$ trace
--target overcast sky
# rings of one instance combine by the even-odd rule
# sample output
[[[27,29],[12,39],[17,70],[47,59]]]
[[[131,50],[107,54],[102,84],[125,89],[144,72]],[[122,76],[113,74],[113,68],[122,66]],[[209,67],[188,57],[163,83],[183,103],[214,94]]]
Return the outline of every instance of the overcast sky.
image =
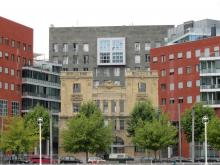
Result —
[[[30,27],[34,29],[34,53],[42,53],[48,55],[49,35],[49,28],[52,23],[56,27],[83,26],[109,26],[132,25],[177,25],[190,20],[213,19],[220,20],[220,0],[2,0],[0,3],[0,12],[1,16]]]

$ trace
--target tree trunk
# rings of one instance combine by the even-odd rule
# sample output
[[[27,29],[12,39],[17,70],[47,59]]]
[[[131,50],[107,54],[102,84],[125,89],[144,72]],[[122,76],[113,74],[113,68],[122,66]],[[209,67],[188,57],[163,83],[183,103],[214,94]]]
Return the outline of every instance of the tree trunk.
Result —
[[[155,150],[154,149],[155,158],[156,160],[156,155],[157,151]]]
[[[88,151],[86,151],[86,163],[88,163]]]

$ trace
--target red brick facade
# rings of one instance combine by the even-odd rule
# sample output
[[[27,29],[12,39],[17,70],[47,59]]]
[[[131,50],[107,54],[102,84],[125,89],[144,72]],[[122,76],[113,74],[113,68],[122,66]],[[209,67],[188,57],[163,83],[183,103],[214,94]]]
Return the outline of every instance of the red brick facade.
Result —
[[[189,42],[167,46],[151,49],[150,56],[151,54],[151,61],[150,66],[151,70],[157,70],[159,75],[158,92],[159,98],[158,102],[160,107],[163,111],[168,113],[171,121],[178,121],[178,104],[180,100],[181,109],[180,107],[181,115],[187,108],[191,108],[197,100],[198,102],[200,98],[200,89],[199,60],[199,55],[203,56],[206,48],[209,48],[210,54],[214,51],[214,47],[220,47],[220,37],[214,37],[205,39],[191,42]],[[189,147],[185,141],[183,141],[183,156],[189,157]],[[219,116],[220,112],[216,108],[216,112]]]
[[[12,21],[4,18],[0,16],[0,101],[5,100],[7,101],[6,106],[7,104],[6,111],[2,109],[2,103],[0,106],[0,113],[4,113],[4,115],[11,115],[17,112],[12,112],[12,102],[19,102],[19,111],[21,108],[21,72],[22,66],[27,65],[31,65],[33,61],[33,29]]]

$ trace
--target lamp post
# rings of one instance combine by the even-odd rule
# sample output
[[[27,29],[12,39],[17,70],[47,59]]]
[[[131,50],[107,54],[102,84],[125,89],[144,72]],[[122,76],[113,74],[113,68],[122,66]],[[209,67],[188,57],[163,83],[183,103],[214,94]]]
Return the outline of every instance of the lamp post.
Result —
[[[39,165],[42,165],[42,154],[41,151],[42,153],[41,144],[42,146],[41,141],[41,127],[43,122],[43,118],[41,117],[40,117],[36,120],[38,121],[39,129],[39,159],[40,157]]]
[[[203,124],[204,122],[205,128],[205,164],[203,165],[208,165],[207,158],[207,128],[208,120],[209,120],[207,116],[204,116],[202,119]]]

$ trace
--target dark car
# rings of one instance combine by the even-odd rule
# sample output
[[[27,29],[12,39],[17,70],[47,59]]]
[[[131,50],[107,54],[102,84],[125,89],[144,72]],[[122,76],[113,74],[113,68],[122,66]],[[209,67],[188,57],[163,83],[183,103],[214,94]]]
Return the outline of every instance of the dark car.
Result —
[[[72,156],[64,156],[66,157],[61,157],[60,160],[61,165],[62,164],[75,163],[82,163],[84,162]]]
[[[32,163],[28,160],[18,159],[16,160],[11,160],[10,159],[9,164],[27,164]]]

